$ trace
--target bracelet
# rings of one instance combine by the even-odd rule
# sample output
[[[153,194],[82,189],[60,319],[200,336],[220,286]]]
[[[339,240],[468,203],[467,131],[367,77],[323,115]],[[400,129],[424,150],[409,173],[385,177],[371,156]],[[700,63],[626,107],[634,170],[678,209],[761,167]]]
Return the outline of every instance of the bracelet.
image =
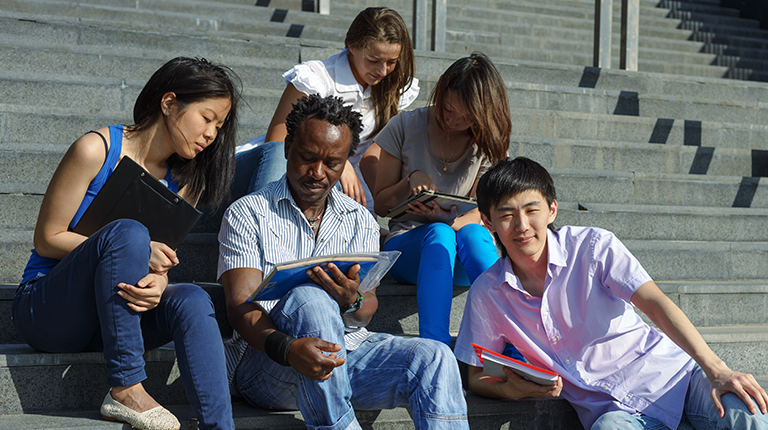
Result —
[[[275,330],[266,337],[264,347],[264,351],[270,359],[271,359],[282,366],[288,366],[287,357],[290,344],[297,339],[294,337],[279,331]]]
[[[411,175],[417,171],[419,170],[413,170],[413,171],[408,174],[410,175],[407,175],[406,180],[409,185],[410,183],[410,179]]]

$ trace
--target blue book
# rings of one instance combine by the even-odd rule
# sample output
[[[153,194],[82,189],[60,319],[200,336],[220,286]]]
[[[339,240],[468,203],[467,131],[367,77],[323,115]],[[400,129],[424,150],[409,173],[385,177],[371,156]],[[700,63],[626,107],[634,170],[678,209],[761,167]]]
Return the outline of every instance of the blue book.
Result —
[[[359,290],[362,294],[376,287],[380,281],[393,265],[400,253],[399,251],[383,251],[385,252],[340,254],[313,257],[277,264],[251,295],[247,301],[271,300],[279,299],[295,286],[314,282],[307,276],[306,270],[319,265],[333,280],[333,276],[328,268],[328,263],[333,263],[346,275],[353,265],[360,264],[359,276],[361,280]]]

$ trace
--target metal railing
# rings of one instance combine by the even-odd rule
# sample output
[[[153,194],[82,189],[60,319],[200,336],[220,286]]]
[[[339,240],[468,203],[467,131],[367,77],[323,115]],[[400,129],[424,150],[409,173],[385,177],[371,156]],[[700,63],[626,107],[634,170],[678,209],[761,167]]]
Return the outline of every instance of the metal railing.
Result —
[[[446,24],[447,0],[432,0],[432,5],[431,18],[432,22],[431,31],[431,47],[428,48],[428,17],[428,4],[430,0],[414,0],[413,15],[413,38],[414,48],[420,50],[425,50],[430,49],[433,51],[444,52],[446,44]]]
[[[620,69],[637,71],[638,65],[639,14],[639,0],[621,0],[621,6]],[[593,66],[600,68],[611,68],[611,53],[612,19],[613,0],[595,0],[594,50],[593,55]]]

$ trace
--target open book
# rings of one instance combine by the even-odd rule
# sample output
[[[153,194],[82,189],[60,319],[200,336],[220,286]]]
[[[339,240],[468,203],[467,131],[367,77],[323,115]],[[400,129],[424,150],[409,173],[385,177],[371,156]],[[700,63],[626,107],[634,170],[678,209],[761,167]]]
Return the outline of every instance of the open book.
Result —
[[[387,216],[393,220],[404,221],[408,221],[429,222],[426,218],[405,212],[409,209],[408,204],[417,201],[425,204],[434,201],[444,210],[449,211],[453,205],[457,206],[458,215],[460,216],[478,207],[475,198],[450,194],[429,190],[424,190],[419,193],[408,198],[407,200],[388,211]]]
[[[333,276],[328,268],[328,264],[332,262],[346,275],[351,267],[356,264],[360,264],[359,276],[361,280],[358,290],[363,293],[375,288],[392,266],[400,255],[400,251],[382,251],[384,252],[337,254],[307,258],[278,264],[273,269],[264,279],[248,299],[250,301],[279,299],[295,286],[312,282],[305,272],[315,266],[320,266],[333,280]]]
[[[497,353],[473,343],[472,345],[483,366],[483,375],[505,380],[509,378],[502,369],[506,366],[525,379],[540,385],[555,385],[558,379],[558,375],[546,369],[534,366]]]

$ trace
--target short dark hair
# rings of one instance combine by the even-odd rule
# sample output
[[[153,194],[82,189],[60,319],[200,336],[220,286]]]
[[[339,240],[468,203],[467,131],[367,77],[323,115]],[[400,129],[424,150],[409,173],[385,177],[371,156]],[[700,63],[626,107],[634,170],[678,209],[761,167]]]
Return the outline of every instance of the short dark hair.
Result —
[[[507,158],[500,161],[484,174],[479,180],[476,191],[478,208],[481,213],[490,218],[491,209],[497,206],[503,201],[523,192],[531,190],[538,191],[543,195],[549,208],[556,199],[556,192],[552,178],[546,169],[538,163],[526,157],[518,157],[514,159]],[[501,249],[502,258],[507,256],[506,250],[502,244]],[[494,232],[497,243],[501,243],[498,237]],[[554,230],[554,226],[550,224],[549,229]]]
[[[333,96],[322,97],[317,94],[313,94],[298,99],[296,103],[292,104],[293,108],[286,118],[286,127],[287,133],[285,139],[286,143],[290,144],[306,120],[312,118],[325,121],[335,126],[345,125],[349,128],[352,140],[348,156],[352,156],[355,152],[360,142],[360,133],[362,130],[362,122],[360,113],[352,110],[351,106],[344,106],[342,98]]]
[[[170,91],[176,95],[176,102],[184,110],[189,104],[215,98],[228,98],[231,105],[229,112],[216,137],[209,147],[192,159],[187,160],[174,153],[168,160],[173,178],[179,182],[180,187],[187,186],[191,197],[198,198],[199,206],[215,206],[221,203],[228,193],[231,179],[234,174],[234,153],[238,115],[238,104],[241,98],[241,80],[229,67],[214,64],[203,58],[176,57],[170,60],[154,72],[140,93],[134,105],[134,124],[127,127],[127,134],[135,133],[151,127],[159,117],[164,119],[166,128],[172,125],[168,123],[168,118],[161,113],[161,98]]]
[[[556,199],[556,193],[553,181],[547,170],[537,162],[525,157],[518,157],[514,159],[507,158],[500,161],[485,173],[479,180],[476,192],[479,212],[490,218],[490,210],[501,202],[522,192],[532,190],[539,191],[545,198],[549,207]]]

